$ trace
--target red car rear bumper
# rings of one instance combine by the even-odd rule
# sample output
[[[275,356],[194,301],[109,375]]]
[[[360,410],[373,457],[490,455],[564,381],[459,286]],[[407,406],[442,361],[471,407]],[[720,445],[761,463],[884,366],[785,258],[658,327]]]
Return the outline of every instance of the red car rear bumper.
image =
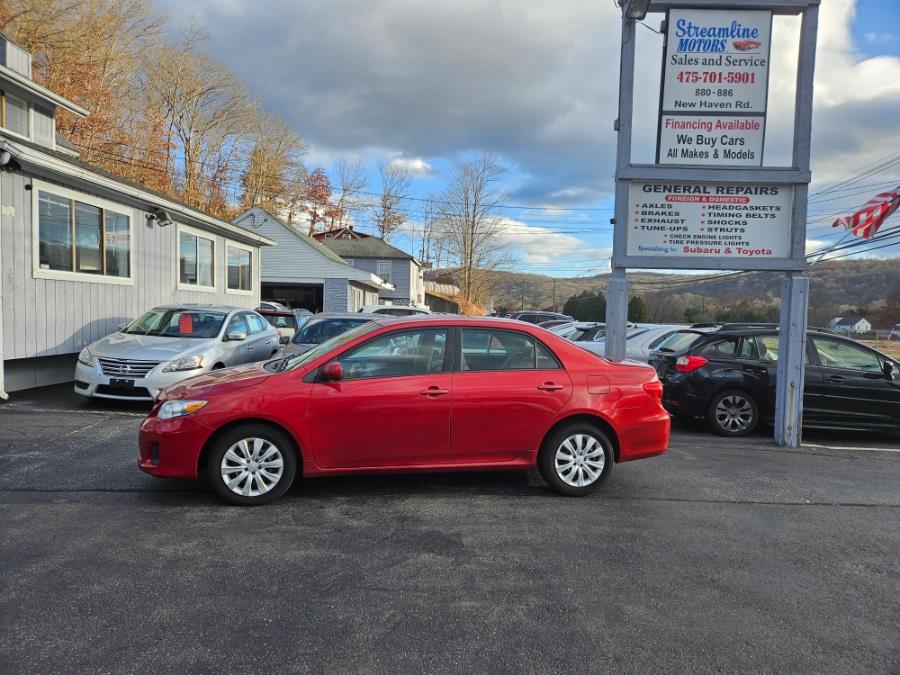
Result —
[[[662,454],[668,449],[671,423],[670,416],[661,405],[649,407],[646,412],[640,412],[630,409],[626,420],[616,420],[615,427],[619,440],[619,462],[636,460]]]
[[[192,479],[198,478],[198,463],[203,446],[214,430],[188,416],[164,420],[154,417],[148,417],[141,425],[139,435],[139,452],[138,467],[147,473],[158,477]]]

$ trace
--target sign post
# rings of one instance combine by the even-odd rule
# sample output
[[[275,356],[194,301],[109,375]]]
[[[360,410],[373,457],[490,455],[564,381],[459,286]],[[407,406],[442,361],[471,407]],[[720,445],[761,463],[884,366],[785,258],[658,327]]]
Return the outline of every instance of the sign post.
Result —
[[[633,164],[631,158],[634,81],[635,21],[623,15],[618,117],[615,128],[618,132],[612,274],[608,289],[606,355],[615,361],[624,358],[628,291],[626,269],[768,270],[785,273],[781,310],[775,440],[778,445],[797,447],[800,441],[808,285],[805,251],[813,80],[819,0],[650,0],[648,11],[667,13],[655,164]],[[772,16],[780,14],[802,16],[797,75],[792,161],[789,167],[762,167],[766,125],[772,22]]]

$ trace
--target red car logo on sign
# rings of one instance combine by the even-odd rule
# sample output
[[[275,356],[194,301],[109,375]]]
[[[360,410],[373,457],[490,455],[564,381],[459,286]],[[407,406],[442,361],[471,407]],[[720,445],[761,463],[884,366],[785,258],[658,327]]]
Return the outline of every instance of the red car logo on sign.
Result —
[[[762,43],[760,41],[750,40],[742,40],[740,41],[734,41],[732,46],[736,49],[740,51],[747,51],[754,50],[760,48]]]

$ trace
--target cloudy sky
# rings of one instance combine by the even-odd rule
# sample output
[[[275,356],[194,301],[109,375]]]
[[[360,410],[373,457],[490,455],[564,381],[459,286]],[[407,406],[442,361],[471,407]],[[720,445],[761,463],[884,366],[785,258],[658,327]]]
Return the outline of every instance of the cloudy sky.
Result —
[[[612,126],[617,106],[619,15],[611,0],[343,0],[154,0],[160,10],[171,15],[173,31],[193,20],[208,33],[207,51],[241,76],[264,107],[285,117],[310,145],[308,164],[332,170],[340,155],[358,155],[368,164],[376,190],[375,168],[380,161],[399,161],[413,174],[413,195],[420,198],[439,189],[457,161],[480,149],[490,149],[506,168],[507,237],[512,251],[528,270],[560,276],[588,275],[607,268],[611,243],[612,187],[616,141]],[[817,61],[809,240],[812,248],[837,236],[830,226],[834,214],[852,210],[874,193],[900,183],[900,0],[827,0],[822,3]],[[789,163],[790,131],[798,20],[777,17],[774,24],[766,164]],[[659,82],[661,38],[650,30],[639,29],[635,161],[652,161]],[[415,223],[394,243],[415,250]],[[867,177],[858,174],[886,159],[886,169]],[[900,244],[870,255],[900,255]],[[657,29],[661,16],[649,15],[646,24]],[[851,176],[857,179],[850,185],[833,186]]]

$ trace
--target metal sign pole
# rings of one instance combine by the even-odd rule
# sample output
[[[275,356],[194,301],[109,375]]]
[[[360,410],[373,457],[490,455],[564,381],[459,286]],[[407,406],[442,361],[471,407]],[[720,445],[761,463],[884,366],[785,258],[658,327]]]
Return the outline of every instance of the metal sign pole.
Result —
[[[808,317],[809,279],[804,272],[791,272],[784,281],[781,297],[779,359],[777,371],[774,439],[777,446],[798,448],[802,438],[802,421],[807,321]],[[818,21],[818,6],[814,5],[806,9],[802,17],[796,91],[792,162],[795,167],[808,168],[810,164],[810,151],[816,40]],[[805,258],[808,184],[796,184],[792,217],[793,229],[792,254],[796,259]]]
[[[815,51],[819,0],[623,0],[617,152],[612,274],[607,290],[606,356],[614,360],[624,359],[628,297],[627,269],[767,270],[786,273],[782,294],[778,372],[777,376],[775,443],[793,448],[800,444],[809,286],[805,249]],[[802,15],[791,167],[761,166],[766,127],[772,15]],[[635,20],[643,11],[668,13],[657,145],[657,164],[632,164],[631,150],[634,91]],[[666,119],[665,153],[661,147],[663,115]]]
[[[634,22],[623,18],[621,44],[618,115],[615,125],[617,133],[617,154],[613,250],[625,251],[628,217],[629,181],[623,177],[631,160],[634,70],[636,26]],[[626,353],[626,328],[629,291],[625,267],[617,264],[614,256],[611,264],[612,275],[607,287],[605,350],[606,357],[615,361],[624,360]]]

